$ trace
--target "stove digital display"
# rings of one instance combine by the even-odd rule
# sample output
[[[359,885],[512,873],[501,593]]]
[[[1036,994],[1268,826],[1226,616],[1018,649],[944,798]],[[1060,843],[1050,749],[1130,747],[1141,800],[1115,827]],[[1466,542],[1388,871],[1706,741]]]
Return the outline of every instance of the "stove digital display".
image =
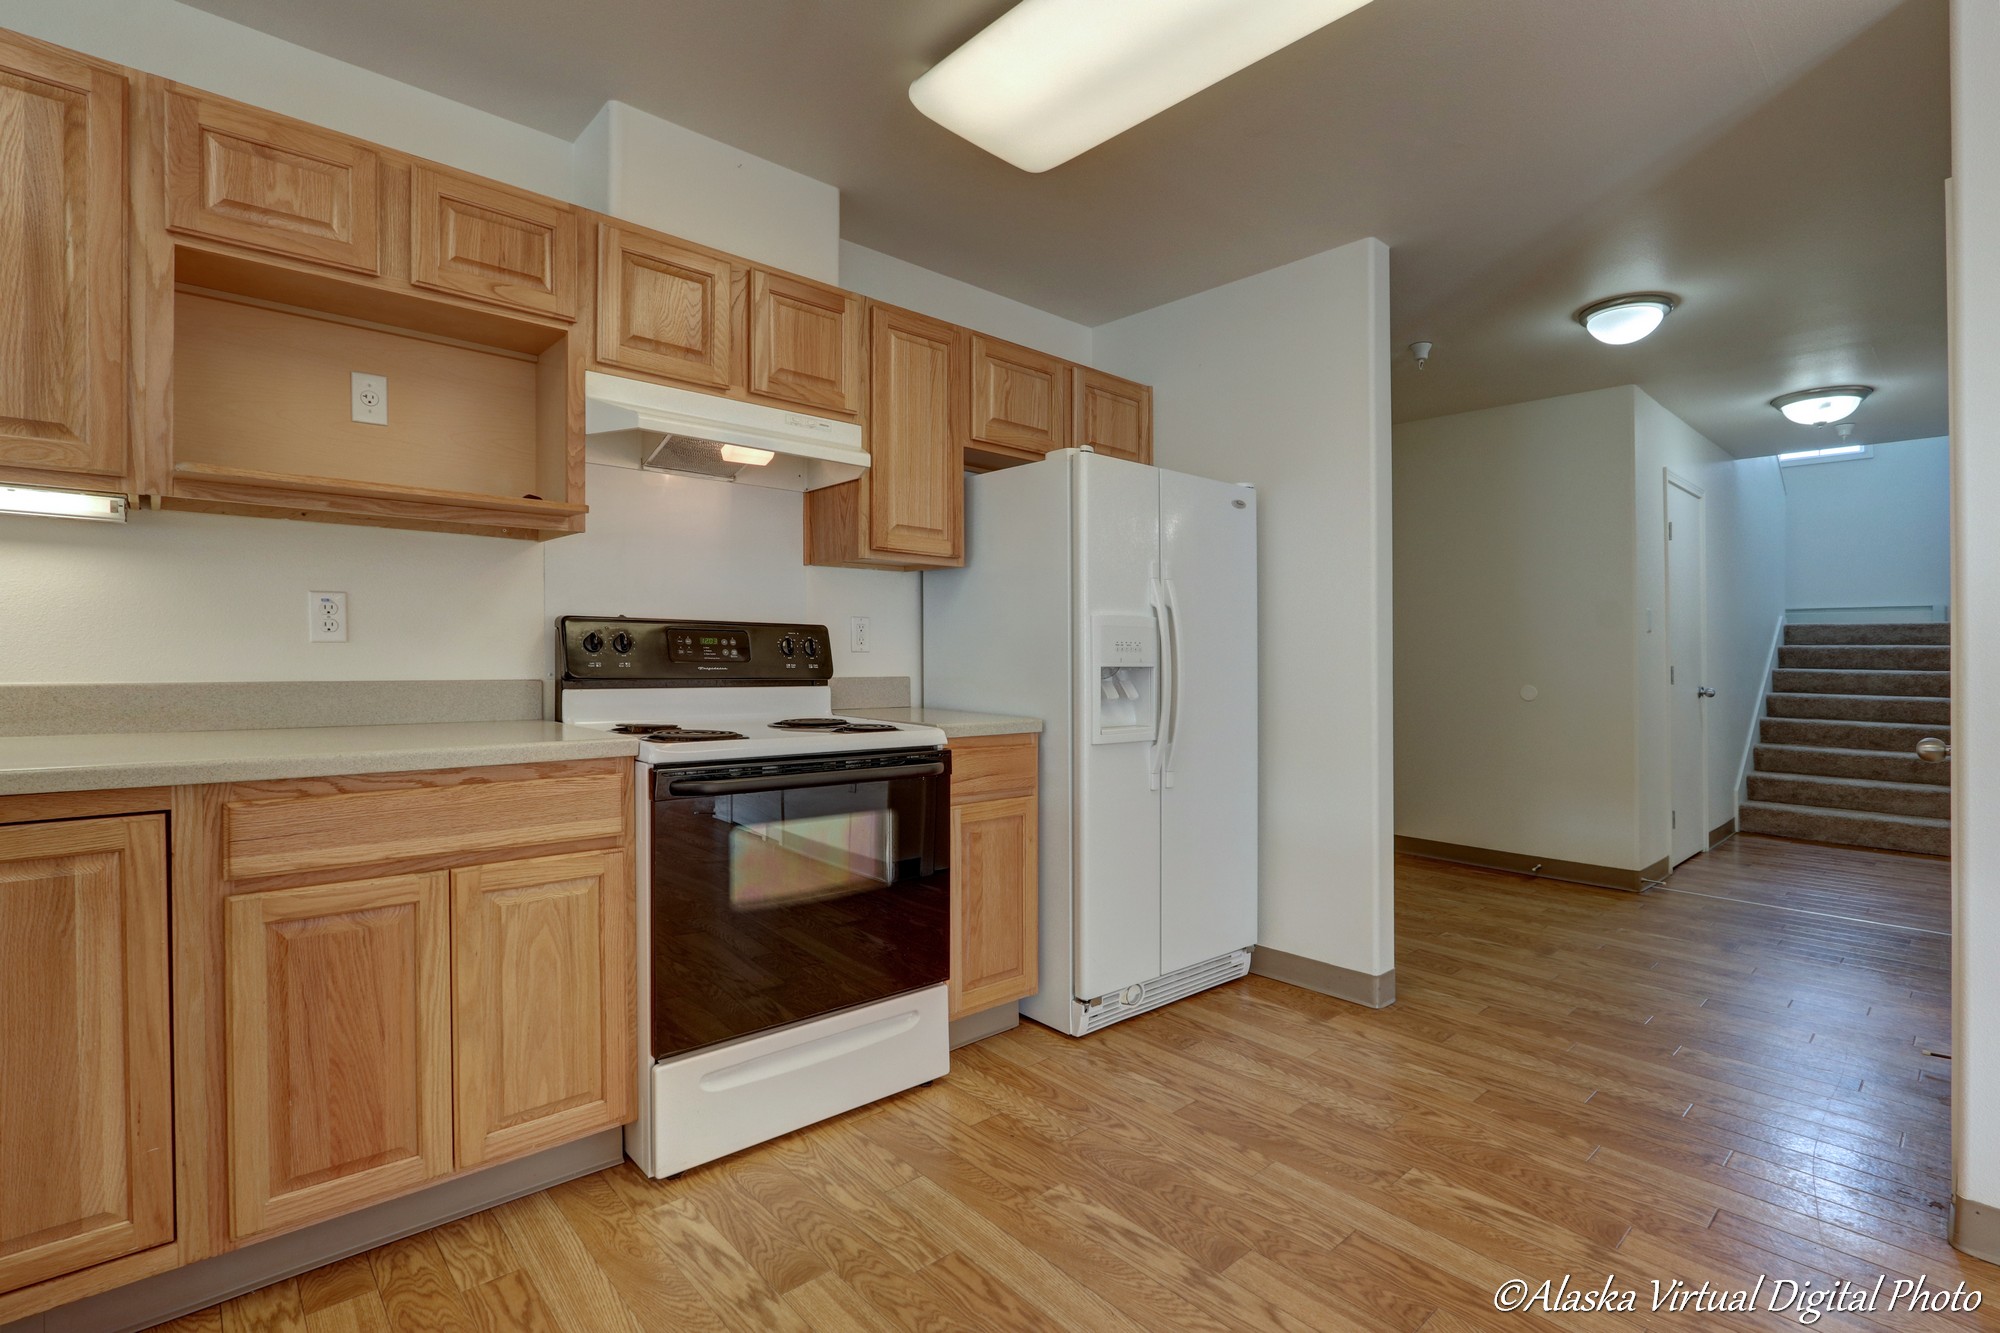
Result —
[[[689,629],[675,628],[668,633],[669,655],[675,662],[746,662],[750,655],[749,633],[739,629]]]

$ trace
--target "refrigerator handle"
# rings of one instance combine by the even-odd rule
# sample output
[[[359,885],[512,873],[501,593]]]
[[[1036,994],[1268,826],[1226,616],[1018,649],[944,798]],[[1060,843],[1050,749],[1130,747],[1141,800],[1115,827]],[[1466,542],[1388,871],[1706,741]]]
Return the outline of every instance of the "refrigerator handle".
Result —
[[[1168,699],[1174,686],[1173,669],[1167,650],[1169,628],[1168,609],[1156,565],[1149,572],[1149,603],[1156,622],[1156,636],[1159,647],[1158,687],[1155,691],[1154,737],[1149,756],[1149,790],[1158,790],[1161,786],[1167,752]]]
[[[1181,685],[1180,616],[1175,586],[1170,574],[1164,580],[1167,637],[1162,649],[1162,662],[1170,663],[1167,679],[1162,682],[1162,709],[1166,726],[1161,764],[1163,786],[1172,787],[1174,783],[1173,763],[1181,714]]]

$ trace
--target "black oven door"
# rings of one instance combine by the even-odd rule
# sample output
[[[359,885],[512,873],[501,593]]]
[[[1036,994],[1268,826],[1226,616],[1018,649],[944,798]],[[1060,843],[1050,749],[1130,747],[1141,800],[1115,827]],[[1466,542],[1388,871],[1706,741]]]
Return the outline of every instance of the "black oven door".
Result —
[[[949,973],[949,753],[925,750],[825,757],[821,759],[655,769],[652,776],[650,968],[652,1054],[656,1060],[942,983]]]

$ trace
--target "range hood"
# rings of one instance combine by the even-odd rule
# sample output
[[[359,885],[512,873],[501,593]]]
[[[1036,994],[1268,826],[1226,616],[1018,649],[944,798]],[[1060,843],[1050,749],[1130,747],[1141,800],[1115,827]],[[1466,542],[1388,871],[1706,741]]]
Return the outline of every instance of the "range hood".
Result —
[[[643,469],[794,491],[812,490],[858,478],[870,463],[859,424],[596,372],[585,373],[586,430],[592,455]]]

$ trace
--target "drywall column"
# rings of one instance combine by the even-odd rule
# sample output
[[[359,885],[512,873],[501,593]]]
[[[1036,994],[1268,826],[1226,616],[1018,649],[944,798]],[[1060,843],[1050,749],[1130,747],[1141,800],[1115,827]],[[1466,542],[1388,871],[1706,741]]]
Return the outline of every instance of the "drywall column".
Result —
[[[1369,238],[1097,328],[1092,338],[1098,366],[1156,385],[1155,455],[1161,466],[1260,487],[1261,882],[1259,970],[1361,1003],[1386,1004],[1393,994],[1391,582],[1387,246]]]
[[[1953,1243],[1986,1259],[2000,1261],[2000,1066],[2000,906],[2000,519],[2000,379],[1990,372],[2000,354],[2000,85],[1991,76],[2000,59],[2000,7],[1987,0],[1955,0],[1952,6],[1953,192],[1948,217],[1950,233],[1954,630],[1953,878],[1954,882],[1954,1165]]]

